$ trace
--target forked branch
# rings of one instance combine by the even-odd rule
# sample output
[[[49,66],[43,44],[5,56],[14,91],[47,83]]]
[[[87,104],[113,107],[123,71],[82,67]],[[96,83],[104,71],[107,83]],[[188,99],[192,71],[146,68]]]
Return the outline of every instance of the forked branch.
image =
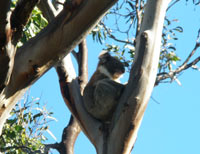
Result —
[[[60,145],[58,150],[61,152],[62,151],[67,154],[73,154],[75,141],[76,141],[77,137],[81,130],[77,120],[72,116],[71,115],[70,121],[68,125],[63,131],[62,140],[59,144]],[[67,105],[69,105],[68,101],[69,102],[73,102],[73,94],[69,92],[71,91],[69,90],[65,90],[70,88],[69,86],[70,78],[74,78],[69,76],[73,74],[69,73],[71,72],[67,72],[68,70],[69,69],[65,68],[64,62],[61,61],[57,66],[56,68],[59,78],[60,86],[62,95]],[[87,76],[88,78],[87,69],[87,52],[86,41],[84,40],[79,46],[79,52],[77,53],[79,56],[78,55],[79,78],[80,89],[81,93],[82,93],[85,86],[87,82]],[[73,67],[71,63],[67,64],[72,66],[70,67]],[[77,114],[76,117],[79,117]],[[72,110],[76,110],[75,108]],[[73,75],[74,77],[74,72]]]

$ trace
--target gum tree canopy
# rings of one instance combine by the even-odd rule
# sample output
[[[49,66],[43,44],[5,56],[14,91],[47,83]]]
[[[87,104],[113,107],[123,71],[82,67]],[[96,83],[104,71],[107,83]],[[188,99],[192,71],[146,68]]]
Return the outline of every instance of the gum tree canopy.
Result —
[[[14,8],[11,9],[12,0],[1,0],[0,3],[0,98],[0,134],[5,122],[16,103],[22,97],[26,90],[46,72],[52,67],[55,67],[58,75],[62,95],[66,104],[73,115],[69,124],[66,128],[62,142],[55,145],[49,145],[50,148],[55,148],[61,153],[73,154],[73,146],[77,136],[81,129],[89,139],[95,147],[98,154],[130,154],[137,137],[137,133],[139,128],[149,99],[154,87],[167,78],[174,79],[178,73],[188,68],[193,66],[199,61],[199,57],[190,63],[188,63],[196,50],[199,46],[198,42],[194,49],[182,65],[173,71],[169,67],[172,62],[178,60],[178,57],[170,53],[166,52],[165,48],[161,48],[161,44],[166,47],[167,41],[163,27],[165,18],[166,10],[179,1],[175,1],[170,5],[171,0],[147,0],[125,1],[132,10],[126,17],[136,24],[135,36],[134,40],[127,39],[126,41],[119,39],[113,35],[111,30],[100,20],[118,0],[69,0],[56,2],[49,0],[18,0]],[[101,26],[110,38],[126,45],[134,46],[134,50],[130,52],[134,60],[131,64],[128,82],[119,101],[110,123],[104,123],[95,119],[88,114],[83,106],[82,92],[87,82],[87,49],[85,39],[86,35],[96,26]],[[23,32],[33,10],[37,6],[48,21],[48,25],[44,28],[34,37],[19,45]],[[68,55],[71,51],[78,61],[79,73],[77,78],[74,72],[70,57]],[[77,54],[73,49],[79,44],[79,51]],[[182,31],[182,27],[178,27],[174,30]],[[176,50],[173,46],[168,47],[168,49]],[[64,9],[60,9],[58,4],[62,5]],[[132,30],[131,25],[126,33]],[[164,64],[159,61],[163,57]],[[110,12],[116,14],[117,12]]]

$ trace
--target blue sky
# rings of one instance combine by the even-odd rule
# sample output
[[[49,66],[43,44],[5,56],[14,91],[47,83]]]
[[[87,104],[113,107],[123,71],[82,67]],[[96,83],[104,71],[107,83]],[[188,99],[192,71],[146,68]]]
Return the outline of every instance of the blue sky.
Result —
[[[157,87],[155,87],[152,96],[157,102],[150,99],[138,136],[135,146],[132,153],[137,154],[198,154],[200,153],[200,96],[199,92],[200,82],[199,83],[200,76],[200,72],[191,69],[184,72],[179,78],[179,79],[182,84],[180,87],[175,81],[171,84],[161,84]],[[57,75],[54,69],[52,69],[47,73],[30,88],[30,96],[35,97],[41,97],[41,102],[47,104],[48,109],[54,112],[54,117],[59,121],[50,123],[50,129],[56,137],[59,143],[61,137],[63,128],[65,127],[69,120],[70,114],[62,99],[60,92]],[[182,25],[184,32],[178,35],[179,39],[176,43],[177,52],[178,56],[184,59],[194,47],[198,29],[200,26],[200,10],[199,6],[195,6],[183,0],[168,12],[168,16],[172,19],[179,19],[178,25]],[[96,43],[89,37],[87,38],[89,54],[89,77],[93,73],[96,68],[99,53],[102,49],[102,47]],[[96,152],[93,147],[89,142],[82,132],[75,146],[75,153],[80,154],[87,153],[92,154]],[[49,135],[49,143],[55,142]]]

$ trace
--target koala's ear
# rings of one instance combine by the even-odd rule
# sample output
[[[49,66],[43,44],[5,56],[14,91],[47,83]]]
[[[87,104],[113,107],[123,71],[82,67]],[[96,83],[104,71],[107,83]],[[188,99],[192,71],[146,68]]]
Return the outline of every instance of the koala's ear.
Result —
[[[102,51],[99,56],[99,60],[100,60],[102,64],[107,62],[111,56],[108,51]]]
[[[110,56],[111,58],[111,56],[108,51],[103,50],[99,55],[99,59],[103,62],[106,61]]]

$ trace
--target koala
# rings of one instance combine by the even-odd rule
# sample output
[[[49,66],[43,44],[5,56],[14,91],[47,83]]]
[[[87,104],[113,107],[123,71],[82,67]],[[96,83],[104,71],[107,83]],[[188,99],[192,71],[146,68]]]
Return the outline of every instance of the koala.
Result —
[[[113,57],[107,52],[102,54],[99,57],[99,62],[96,70],[89,81],[84,90],[83,95],[84,106],[87,112],[95,118],[101,121],[110,121],[117,105],[120,97],[125,87],[126,86],[122,84],[118,81],[121,76],[125,71],[125,69],[124,64],[117,59],[118,58]]]

